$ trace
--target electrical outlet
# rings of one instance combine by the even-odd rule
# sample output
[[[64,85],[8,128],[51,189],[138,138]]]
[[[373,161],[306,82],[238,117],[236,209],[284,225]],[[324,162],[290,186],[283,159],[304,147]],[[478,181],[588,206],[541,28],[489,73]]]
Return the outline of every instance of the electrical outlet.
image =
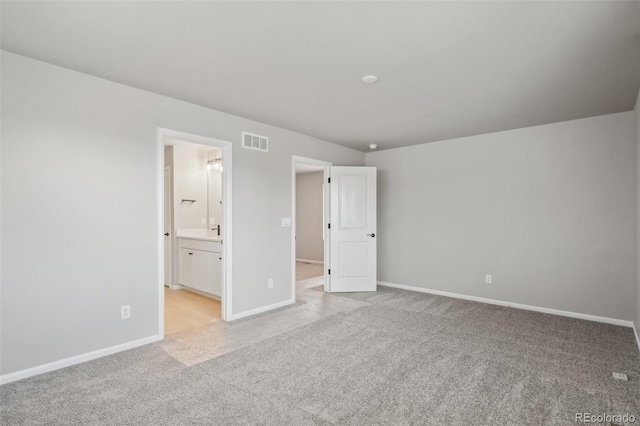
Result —
[[[126,305],[121,307],[121,319],[126,319],[130,318],[131,314],[131,310],[130,305]]]
[[[485,275],[485,283],[490,284],[492,283],[492,275]]]
[[[271,278],[269,279],[268,280],[268,288],[273,288],[273,279]]]

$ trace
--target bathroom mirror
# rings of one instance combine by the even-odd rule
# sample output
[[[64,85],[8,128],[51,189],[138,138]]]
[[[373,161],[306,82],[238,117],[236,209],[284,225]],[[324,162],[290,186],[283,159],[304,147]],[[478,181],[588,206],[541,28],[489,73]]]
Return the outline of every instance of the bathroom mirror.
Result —
[[[221,149],[179,141],[171,141],[165,147],[165,166],[169,169],[171,174],[173,210],[173,228],[177,237],[184,236],[199,236],[216,237],[222,234],[222,177],[223,169]]]
[[[207,200],[208,206],[208,228],[216,233],[220,230],[221,233],[222,219],[222,157],[221,159],[222,150],[218,148],[209,150],[207,154],[208,156],[207,166],[208,194]]]

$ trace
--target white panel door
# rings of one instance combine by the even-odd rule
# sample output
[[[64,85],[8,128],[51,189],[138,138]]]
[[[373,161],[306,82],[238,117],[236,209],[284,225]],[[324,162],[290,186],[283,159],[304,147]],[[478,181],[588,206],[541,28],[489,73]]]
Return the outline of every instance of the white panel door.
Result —
[[[351,292],[376,291],[377,286],[376,201],[376,167],[331,167],[330,224],[331,228],[330,249],[330,292]]]

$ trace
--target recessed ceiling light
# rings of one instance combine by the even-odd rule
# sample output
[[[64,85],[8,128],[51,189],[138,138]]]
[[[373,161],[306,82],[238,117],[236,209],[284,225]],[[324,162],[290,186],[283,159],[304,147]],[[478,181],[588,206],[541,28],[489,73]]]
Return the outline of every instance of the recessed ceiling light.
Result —
[[[369,148],[372,150],[373,150],[377,149],[378,145],[376,144],[369,144]]]
[[[378,78],[377,76],[371,75],[367,75],[362,78],[362,82],[366,84],[372,84],[377,82]]]

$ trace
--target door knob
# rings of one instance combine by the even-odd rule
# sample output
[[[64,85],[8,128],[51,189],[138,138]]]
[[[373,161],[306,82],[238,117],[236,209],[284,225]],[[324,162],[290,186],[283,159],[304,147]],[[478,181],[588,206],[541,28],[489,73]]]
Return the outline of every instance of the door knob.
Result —
[[[169,236],[169,233],[168,232],[163,235],[168,236]]]
[[[367,234],[367,236],[369,236],[373,238],[375,237],[375,233],[370,233],[372,234]]]

